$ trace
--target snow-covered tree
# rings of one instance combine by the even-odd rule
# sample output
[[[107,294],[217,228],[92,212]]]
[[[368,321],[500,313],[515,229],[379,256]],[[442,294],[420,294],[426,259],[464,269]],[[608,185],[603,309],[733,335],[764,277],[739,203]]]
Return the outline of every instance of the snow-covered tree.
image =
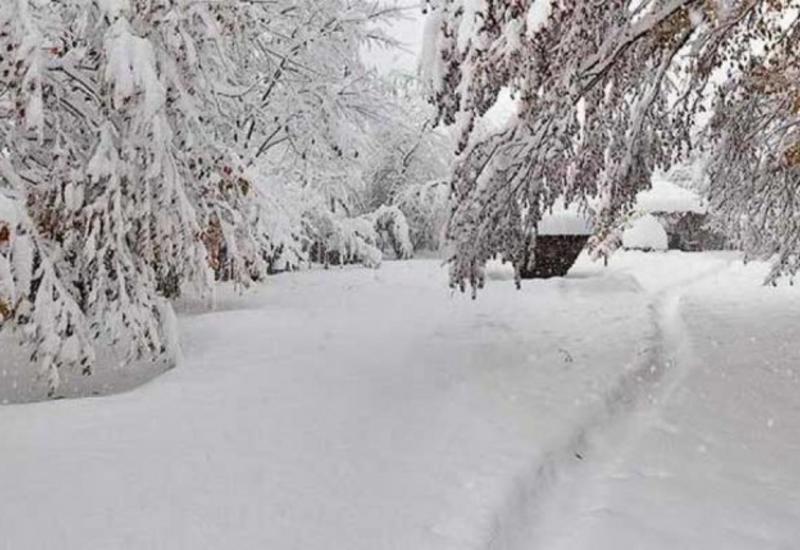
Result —
[[[250,118],[241,123],[244,137],[238,138],[248,165],[254,167],[256,186],[266,197],[265,215],[260,219],[281,257],[276,263],[280,268],[299,265],[311,250],[360,239],[362,233],[353,229],[361,223],[356,220],[384,203],[372,201],[373,175],[379,158],[387,154],[390,144],[385,137],[390,132],[409,133],[411,127],[403,117],[406,110],[392,83],[388,83],[362,61],[365,49],[372,47],[391,47],[395,43],[383,34],[381,27],[399,11],[391,5],[374,2],[308,2],[297,2],[282,20],[281,30],[261,41],[262,48],[276,65],[269,74],[263,96],[274,118],[267,117],[255,125]],[[367,242],[349,248],[362,250],[363,254],[345,255],[348,261],[359,258],[371,265],[378,263]]]
[[[409,228],[410,237],[414,250],[421,250],[436,251],[441,250],[445,242],[445,230],[452,206],[451,200],[450,181],[443,179],[435,179],[430,181],[410,182],[395,192],[392,204],[401,210],[406,217]]]
[[[301,252],[308,205],[344,201],[358,166],[344,160],[359,157],[364,120],[378,116],[383,97],[360,59],[364,41],[383,39],[370,25],[392,13],[375,2],[277,0],[272,2],[161,0],[67,0],[60,2],[13,0],[0,5],[0,191],[10,220],[2,220],[8,237],[2,246],[3,327],[14,326],[32,347],[54,391],[60,366],[78,364],[90,372],[93,341],[100,337],[127,350],[128,357],[158,357],[175,351],[168,300],[188,288],[209,291],[214,273],[246,285]]]
[[[205,251],[195,236],[197,227],[173,150],[172,127],[168,118],[164,80],[157,72],[156,51],[150,41],[134,34],[130,19],[133,13],[124,10],[122,4],[38,3],[22,0],[4,5],[0,19],[0,46],[10,67],[0,72],[10,106],[2,118],[4,185],[14,195],[19,215],[15,230],[16,243],[11,250],[11,276],[16,288],[11,319],[24,328],[22,334],[31,344],[53,391],[58,383],[58,367],[80,362],[88,373],[91,360],[89,338],[79,338],[77,351],[75,336],[106,337],[128,348],[129,356],[167,353],[171,339],[165,332],[167,309],[157,289],[187,271],[204,272]]]
[[[781,275],[794,275],[800,267],[800,54],[797,47],[800,36],[800,20],[796,11],[791,17],[776,14],[763,29],[758,48],[754,48],[735,70],[734,75],[720,86],[715,96],[713,116],[703,135],[709,159],[707,190],[717,225],[734,239],[750,258],[775,259],[768,281],[773,282]]]
[[[452,142],[450,133],[434,127],[432,109],[422,101],[418,83],[411,81],[390,82],[396,99],[389,123],[379,127],[372,137],[373,151],[365,166],[365,207],[369,212],[387,205],[394,205],[405,215],[414,249],[423,249],[435,250],[439,248],[441,235],[449,208],[449,183],[443,180],[448,177],[452,162]]]
[[[334,264],[360,263],[368,267],[379,267],[384,258],[384,252],[391,251],[397,259],[409,259],[413,254],[414,250],[405,216],[397,207],[383,205],[374,211],[357,217],[341,217],[330,211],[322,209],[309,212],[312,222],[313,240],[311,259],[327,266]]]
[[[704,104],[702,98],[713,77],[730,62],[746,58],[753,43],[769,37],[771,16],[788,13],[796,2],[764,0],[628,0],[563,2],[554,0],[430,0],[424,61],[430,96],[443,123],[456,125],[461,137],[459,143],[460,158],[452,179],[457,205],[448,230],[457,247],[452,272],[454,284],[476,283],[475,270],[496,253],[513,262],[523,257],[526,240],[543,214],[560,198],[596,209],[595,249],[604,253],[620,213],[630,207],[637,191],[647,186],[653,169],[684,153]],[[506,88],[517,100],[517,113],[503,130],[481,140],[472,139],[474,127]]]
[[[0,188],[0,329],[13,324],[23,326],[25,339],[32,344],[32,358],[38,362],[51,392],[58,386],[60,379],[58,367],[67,364],[79,366],[85,374],[90,374],[94,355],[89,323],[67,282],[63,280],[53,259],[50,245],[38,232],[34,224],[27,214],[17,190],[23,187],[21,180],[14,174],[8,162],[0,157],[0,180],[10,183]]]

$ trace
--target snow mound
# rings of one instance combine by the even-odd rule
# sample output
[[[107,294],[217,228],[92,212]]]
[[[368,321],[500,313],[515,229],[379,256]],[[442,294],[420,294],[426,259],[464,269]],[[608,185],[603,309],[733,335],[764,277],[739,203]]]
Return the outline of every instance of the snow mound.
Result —
[[[557,204],[551,212],[544,214],[537,226],[537,233],[541,236],[566,235],[591,235],[593,232],[593,225],[590,218],[586,214],[582,213],[576,205],[571,205],[567,207]]]
[[[662,176],[654,175],[651,189],[638,193],[636,203],[637,209],[649,213],[663,213],[690,212],[704,215],[707,211],[707,205],[698,194],[688,189],[683,188],[669,181]]]
[[[666,231],[656,218],[649,214],[636,219],[623,233],[623,247],[627,249],[654,250],[666,250],[668,247],[668,239]]]

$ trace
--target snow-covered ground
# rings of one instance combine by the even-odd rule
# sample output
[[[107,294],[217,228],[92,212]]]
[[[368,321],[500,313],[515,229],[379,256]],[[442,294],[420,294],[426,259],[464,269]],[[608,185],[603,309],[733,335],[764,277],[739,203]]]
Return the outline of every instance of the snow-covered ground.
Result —
[[[446,290],[446,273],[436,261],[390,262],[379,270],[349,269],[286,274],[246,296],[223,298],[216,313],[185,312],[181,318],[185,364],[135,391],[103,398],[0,407],[0,549],[214,548],[327,550],[525,548],[793,548],[800,539],[800,430],[798,325],[800,297],[793,289],[760,287],[763,266],[742,267],[729,254],[623,254],[616,256],[607,270],[581,261],[568,278],[527,282],[516,292],[506,270],[494,268],[477,302]]]

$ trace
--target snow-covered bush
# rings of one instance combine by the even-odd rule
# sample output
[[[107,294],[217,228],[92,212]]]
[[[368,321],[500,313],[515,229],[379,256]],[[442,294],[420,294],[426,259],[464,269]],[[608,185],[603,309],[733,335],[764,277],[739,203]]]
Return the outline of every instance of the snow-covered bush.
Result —
[[[397,259],[407,259],[412,257],[414,252],[414,247],[411,241],[409,227],[407,220],[401,209],[396,206],[389,206],[383,205],[373,212],[365,216],[366,219],[371,219],[381,244],[381,250],[391,250]]]
[[[411,183],[398,190],[394,197],[393,202],[405,215],[408,222],[411,241],[415,250],[426,250],[435,251],[440,249],[443,245],[446,225],[451,209],[449,182],[444,180],[435,180],[422,183]]]
[[[649,214],[644,214],[632,220],[629,226],[624,229],[622,236],[622,244],[624,248],[630,249],[650,251],[663,251],[668,249],[668,236],[662,224],[653,216]]]
[[[382,254],[378,246],[378,236],[375,230],[372,220],[361,217],[357,218],[340,217],[325,209],[320,209],[309,214],[311,233],[310,260],[326,265],[342,265],[350,263],[361,263],[368,267],[378,267],[382,260]]]
[[[382,206],[375,211],[358,217],[339,216],[326,209],[319,209],[308,214],[312,235],[311,260],[327,265],[336,264],[360,263],[368,267],[379,267],[386,253],[390,252],[400,259],[410,258],[413,254],[413,248],[409,236],[408,226],[403,214],[397,207]]]

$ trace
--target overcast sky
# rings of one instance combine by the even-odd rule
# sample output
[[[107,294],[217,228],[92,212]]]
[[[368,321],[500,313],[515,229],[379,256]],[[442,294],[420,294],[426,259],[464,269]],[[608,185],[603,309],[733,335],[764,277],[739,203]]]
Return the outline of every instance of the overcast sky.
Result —
[[[405,11],[404,17],[395,21],[391,27],[387,29],[391,36],[403,43],[404,47],[402,51],[379,48],[371,48],[365,52],[365,58],[369,65],[375,67],[385,75],[395,70],[414,75],[417,71],[418,58],[422,48],[423,29],[425,17],[422,12],[421,3],[410,0],[403,5],[410,6]],[[497,104],[486,115],[487,120],[493,125],[502,125],[514,111],[514,103],[507,94],[501,94]]]
[[[393,25],[387,30],[392,36],[403,43],[405,51],[391,51],[381,48],[370,48],[365,55],[367,62],[386,74],[395,70],[416,74],[417,60],[421,47],[424,16],[418,2],[408,1],[402,5],[409,7],[404,12],[404,18],[395,21]]]

